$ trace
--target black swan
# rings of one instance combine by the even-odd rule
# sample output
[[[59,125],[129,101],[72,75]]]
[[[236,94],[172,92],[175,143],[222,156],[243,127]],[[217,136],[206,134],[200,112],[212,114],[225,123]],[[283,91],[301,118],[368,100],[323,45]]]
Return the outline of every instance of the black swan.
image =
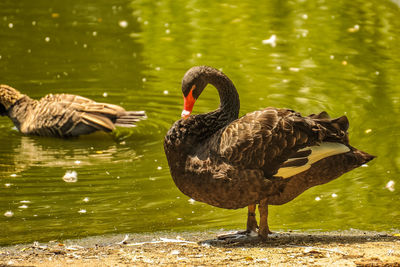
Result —
[[[75,95],[67,94],[49,94],[39,100],[32,99],[26,95],[22,94],[17,90],[7,85],[0,85],[0,115],[9,117],[21,133],[43,136],[66,137],[72,137],[91,133],[100,130],[110,132],[114,130],[115,126],[128,127],[133,127],[137,121],[145,117],[145,111],[125,111],[125,109],[117,105],[102,103],[98,103],[90,99]]]
[[[238,119],[239,109],[239,97],[236,89],[231,80],[222,72],[207,66],[196,66],[187,71],[183,78],[182,87],[184,98],[184,108],[181,119],[173,124],[164,139],[164,147],[173,180],[178,188],[186,195],[196,200],[221,208],[236,209],[248,206],[247,233],[258,232],[258,236],[266,238],[270,232],[267,221],[268,205],[280,205],[290,201],[309,188],[326,183],[357,167],[373,159],[374,157],[349,145],[347,130],[349,125],[345,116],[331,120],[326,112],[303,117],[297,112],[287,109],[281,109],[270,107],[247,114]],[[220,105],[218,109],[209,113],[190,116],[194,104],[208,83],[216,87],[220,98]],[[255,215],[257,203],[260,215],[259,227]]]

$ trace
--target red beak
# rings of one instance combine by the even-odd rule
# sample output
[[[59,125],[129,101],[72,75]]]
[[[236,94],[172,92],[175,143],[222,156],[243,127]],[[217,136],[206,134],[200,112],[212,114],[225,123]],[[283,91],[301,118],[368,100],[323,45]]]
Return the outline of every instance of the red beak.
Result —
[[[189,93],[185,98],[184,96],[184,108],[181,115],[181,118],[185,119],[189,117],[192,111],[194,104],[196,100],[193,96],[193,94],[192,93],[195,87],[195,85],[193,85],[193,86]]]

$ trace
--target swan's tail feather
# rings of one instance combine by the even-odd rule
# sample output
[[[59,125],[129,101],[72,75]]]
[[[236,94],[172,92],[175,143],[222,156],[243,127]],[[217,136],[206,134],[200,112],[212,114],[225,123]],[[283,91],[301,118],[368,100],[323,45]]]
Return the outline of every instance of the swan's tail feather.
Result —
[[[373,155],[371,155],[363,151],[353,148],[353,153],[355,156],[357,160],[356,164],[359,166],[365,164],[375,158],[377,157]]]

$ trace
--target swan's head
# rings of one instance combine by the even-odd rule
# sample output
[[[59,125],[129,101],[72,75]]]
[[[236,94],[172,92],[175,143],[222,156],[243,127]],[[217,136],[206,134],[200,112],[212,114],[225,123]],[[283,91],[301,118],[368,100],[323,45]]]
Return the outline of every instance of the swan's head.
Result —
[[[184,99],[184,108],[182,112],[181,117],[185,119],[189,117],[192,111],[195,102],[198,98],[208,83],[205,78],[207,72],[212,68],[205,66],[195,66],[188,70],[184,76],[182,82],[182,91]]]
[[[9,86],[5,85],[0,85],[0,115],[2,116],[6,115],[9,108],[18,100],[23,96],[20,92],[13,88]]]

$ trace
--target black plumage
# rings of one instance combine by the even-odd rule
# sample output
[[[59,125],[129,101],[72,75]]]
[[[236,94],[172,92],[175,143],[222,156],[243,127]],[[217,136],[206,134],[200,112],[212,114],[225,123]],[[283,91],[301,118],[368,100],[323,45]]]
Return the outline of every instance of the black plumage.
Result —
[[[250,113],[238,118],[240,104],[237,91],[231,80],[223,73],[211,67],[200,66],[191,68],[183,77],[182,88],[185,101],[181,120],[174,123],[165,137],[164,147],[173,180],[179,189],[188,196],[198,201],[222,208],[235,209],[248,206],[249,212],[247,224],[247,232],[256,231],[258,227],[254,211],[259,203],[260,223],[258,233],[261,237],[267,237],[269,230],[267,221],[268,205],[281,205],[293,199],[310,187],[328,182],[353,169],[358,167],[374,158],[374,157],[349,145],[347,130],[349,125],[346,116],[331,120],[327,113],[323,112],[304,117],[299,113],[292,110],[271,107]],[[189,116],[195,102],[209,82],[216,87],[220,97],[220,108],[209,113]]]
[[[98,131],[112,132],[116,126],[127,127],[134,127],[136,122],[146,117],[144,111],[127,111],[123,108],[117,105],[96,102],[87,98],[75,95],[67,94],[49,94],[39,100],[35,100],[26,95],[22,94],[17,90],[7,85],[0,85],[0,115],[9,117],[21,133],[42,136],[70,137],[88,134]]]

